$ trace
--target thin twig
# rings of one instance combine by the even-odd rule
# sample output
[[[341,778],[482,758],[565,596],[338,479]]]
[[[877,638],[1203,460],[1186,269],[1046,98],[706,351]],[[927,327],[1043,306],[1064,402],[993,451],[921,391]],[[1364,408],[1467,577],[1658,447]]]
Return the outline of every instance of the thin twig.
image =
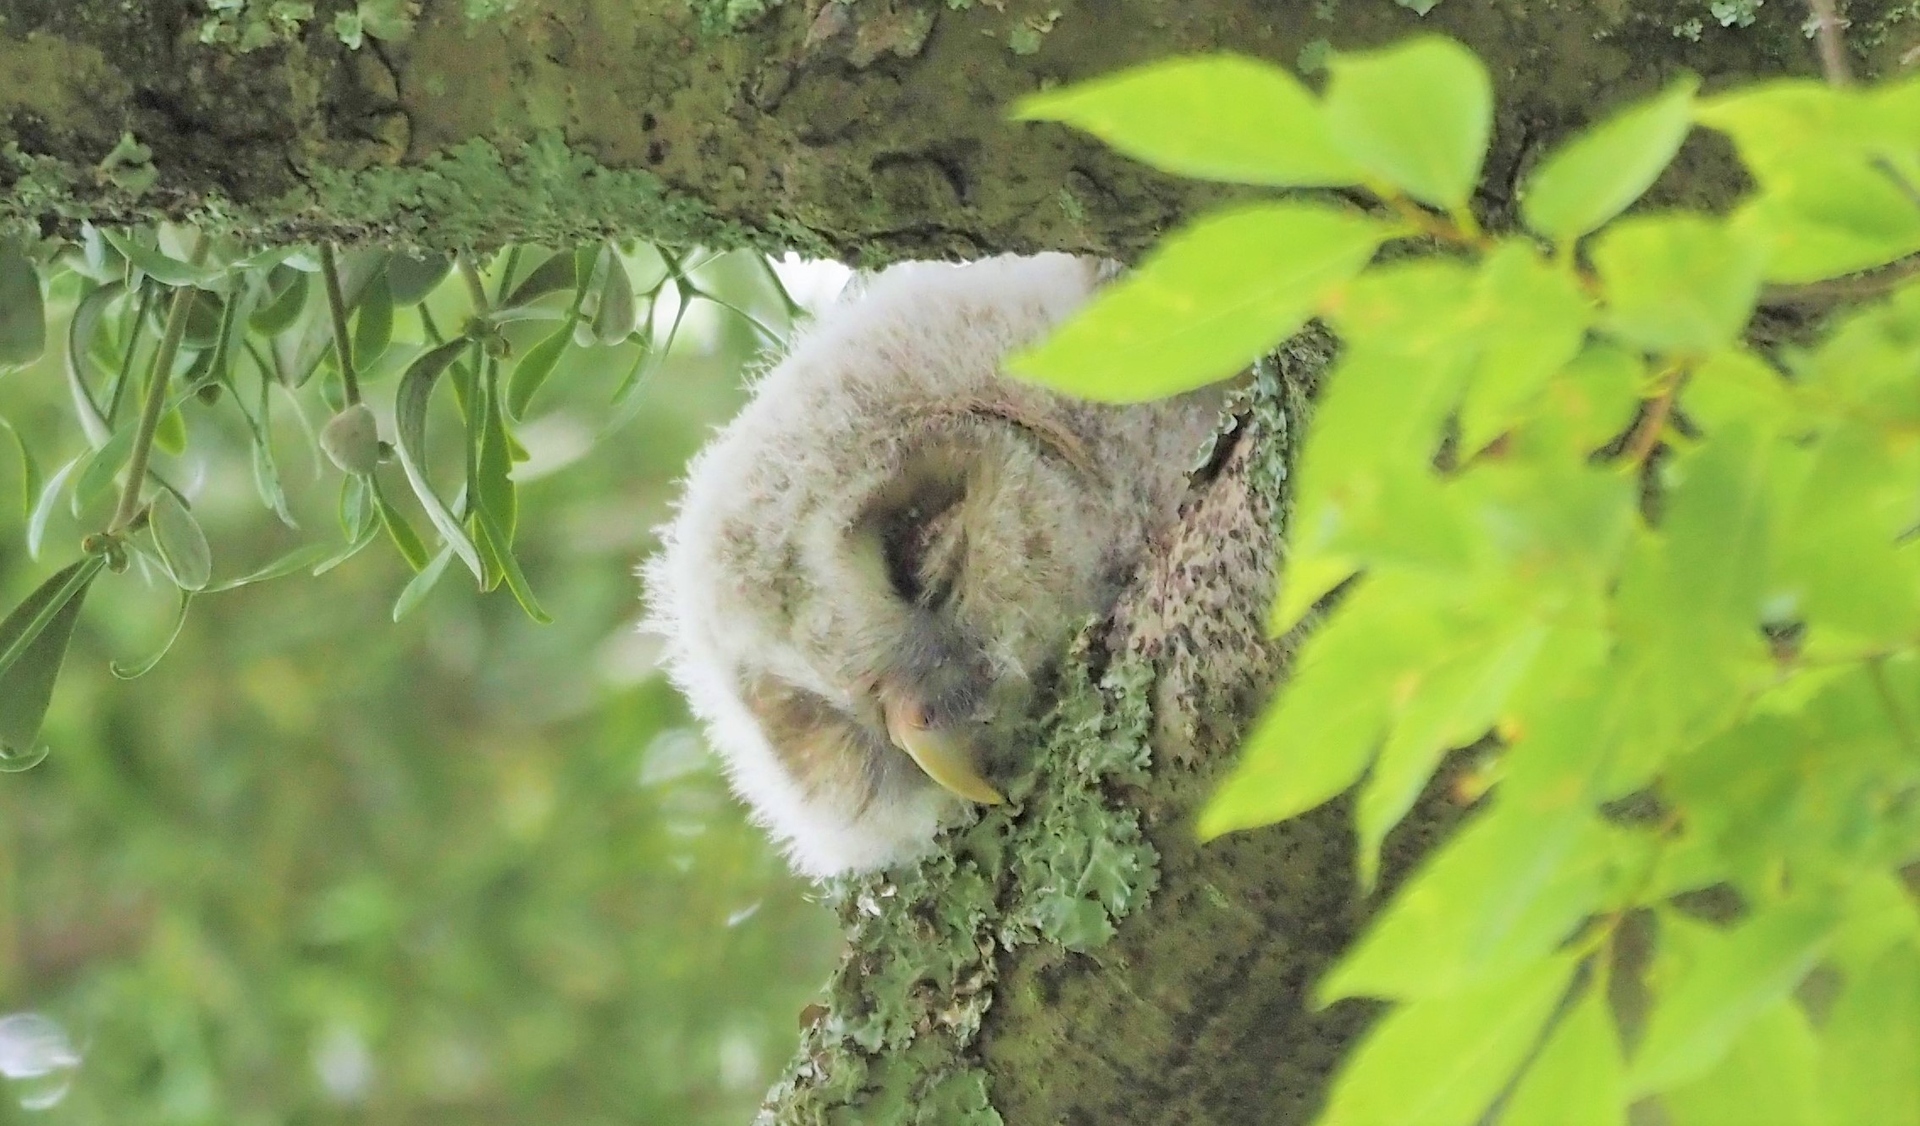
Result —
[[[124,392],[130,381],[132,364],[151,303],[154,291],[153,287],[143,284],[140,288],[140,294],[134,319],[122,356],[122,360],[109,393],[109,401],[105,419],[109,428],[113,428],[124,396]]]
[[[458,257],[458,269],[467,287],[476,317],[485,317],[490,311],[490,305],[481,276],[477,268],[465,253]]]
[[[347,315],[334,248],[330,242],[322,242],[320,246],[321,270],[333,329],[336,357],[340,371],[344,396],[348,407],[362,402],[354,365],[351,339],[347,325]]]
[[[1845,45],[1841,34],[1844,24],[1837,12],[1834,0],[1806,0],[1814,18],[1816,38],[1824,76],[1829,84],[1836,87],[1846,87],[1852,85],[1852,76],[1847,62]]]

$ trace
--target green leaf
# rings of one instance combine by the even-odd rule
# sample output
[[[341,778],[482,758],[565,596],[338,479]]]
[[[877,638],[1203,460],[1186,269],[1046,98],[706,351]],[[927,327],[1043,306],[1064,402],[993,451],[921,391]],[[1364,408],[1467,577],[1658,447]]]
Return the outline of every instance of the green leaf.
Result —
[[[386,276],[382,274],[374,277],[368,285],[360,302],[352,337],[352,349],[356,370],[361,373],[371,370],[385,352],[392,340],[393,316],[396,302],[389,287]]]
[[[1791,284],[1818,281],[1881,266],[1920,251],[1920,203],[1881,167],[1838,154],[1823,160],[1810,155],[1807,167],[1781,179],[1739,212],[1737,225],[1768,246],[1765,274],[1767,280]]]
[[[329,558],[336,548],[327,544],[307,544],[293,550],[252,571],[238,577],[208,584],[201,593],[208,594],[231,590],[278,578],[312,567]]]
[[[1395,229],[1353,212],[1307,203],[1252,204],[1214,213],[1166,240],[1139,270],[1106,289],[1043,344],[1014,355],[1007,364],[1014,373],[1071,394],[1108,402],[1137,402],[1172,395],[1232,376],[1263,352],[1301,327],[1329,288],[1360,270]]]
[[[1544,624],[1525,618],[1457,622],[1444,643],[1423,655],[1420,663],[1406,669],[1393,686],[1398,703],[1387,739],[1360,794],[1355,816],[1361,881],[1369,890],[1376,882],[1380,845],[1413,805],[1446,751],[1468,745],[1492,728],[1551,633]],[[1525,607],[1515,599],[1501,607],[1509,611]]]
[[[1375,576],[1368,578],[1320,630],[1310,636],[1292,678],[1256,724],[1232,774],[1210,800],[1200,818],[1198,832],[1203,839],[1288,818],[1318,806],[1347,789],[1366,769],[1384,731],[1395,679],[1442,635],[1443,627],[1426,602],[1405,589],[1400,576]]]
[[[636,303],[631,281],[625,265],[611,243],[603,250],[605,270],[592,323],[595,338],[603,345],[617,345],[631,335],[636,327]]]
[[[23,435],[5,418],[0,417],[0,430],[4,430],[13,440],[19,456],[21,487],[21,508],[23,520],[31,519],[34,504],[43,486],[42,472]]]
[[[539,605],[512,550],[509,537],[488,507],[483,505],[475,511],[482,533],[493,550],[493,554],[510,592],[526,614],[537,623],[550,624],[552,619]],[[397,604],[396,615],[401,611]]]
[[[1697,79],[1687,75],[1659,94],[1616,113],[1605,122],[1576,137],[1545,160],[1531,176],[1521,196],[1521,215],[1529,227],[1555,241],[1567,243],[1599,228],[1640,198],[1672,160],[1691,128]]]
[[[70,509],[76,516],[104,496],[108,491],[130,455],[134,436],[134,427],[124,426],[107,443],[89,455],[73,489]]]
[[[1089,132],[1119,151],[1168,172],[1192,177],[1283,187],[1330,187],[1357,184],[1362,174],[1358,165],[1337,150],[1317,100],[1295,77],[1267,62],[1229,54],[1167,60],[1023,98],[1014,109],[1015,119],[1058,121]]]
[[[1543,1025],[1564,994],[1577,962],[1558,957],[1521,967],[1513,976],[1469,991],[1399,1005],[1375,1026],[1338,1074],[1318,1126],[1376,1126],[1417,1123],[1421,1126],[1470,1126],[1478,1122],[1537,1041]]]
[[[577,254],[573,251],[563,250],[553,254],[517,284],[501,307],[507,309],[522,307],[550,293],[576,288]],[[591,269],[592,258],[587,258],[588,268]]]
[[[1491,82],[1484,67],[1470,50],[1449,39],[1427,36],[1373,51],[1334,54],[1329,63],[1331,74],[1325,97],[1325,112],[1336,146],[1375,178],[1425,203],[1452,211],[1463,210],[1478,179],[1491,131],[1493,107]]]
[[[1828,1018],[1819,1062],[1820,1098],[1834,1123],[1875,1123],[1887,1126],[1920,1126],[1920,947],[1910,940],[1888,948],[1874,964],[1850,975]]]
[[[171,287],[197,286],[210,289],[224,274],[223,268],[211,266],[196,266],[169,256],[159,250],[144,244],[131,232],[103,230],[102,236],[135,267],[159,283]]]
[[[508,385],[507,412],[514,418],[523,418],[531,399],[551,374],[572,340],[573,324],[569,321],[529,349],[514,366]]]
[[[1757,1016],[1789,994],[1818,959],[1833,927],[1834,915],[1823,907],[1787,904],[1759,909],[1738,926],[1722,933],[1694,927],[1697,949],[1688,970],[1666,988],[1656,1002],[1629,1073],[1629,1089],[1635,1096],[1670,1089],[1709,1072],[1726,1054],[1734,1041]]]
[[[265,295],[248,319],[249,328],[265,336],[276,336],[291,327],[305,307],[310,287],[310,274],[286,265],[276,265],[267,277]]]
[[[1501,1126],[1627,1126],[1627,1116],[1620,1045],[1603,991],[1590,985],[1573,1008],[1562,1017],[1516,1087],[1498,1121]]]
[[[1527,242],[1507,239],[1486,256],[1477,279],[1477,294],[1485,327],[1481,354],[1459,416],[1461,449],[1474,453],[1517,423],[1548,381],[1580,352],[1594,311],[1572,270],[1547,263]]]
[[[424,301],[450,273],[452,266],[452,257],[444,253],[426,252],[417,256],[411,251],[396,251],[389,262],[386,277],[392,301],[396,306],[409,307]]]
[[[483,570],[477,550],[455,515],[434,491],[426,475],[426,417],[429,400],[435,381],[469,344],[465,339],[456,339],[431,350],[413,361],[403,376],[396,394],[395,410],[397,451],[410,483],[432,523],[478,580],[483,577]]]
[[[65,463],[46,480],[39,493],[28,519],[25,539],[29,557],[37,560],[44,538],[46,529],[61,492],[69,476],[80,466],[86,455],[81,455]]]
[[[1804,1015],[1789,999],[1780,999],[1758,1014],[1733,1044],[1725,1058],[1706,1075],[1663,1093],[1661,1101],[1673,1126],[1745,1126],[1764,1122],[1773,1126],[1814,1126],[1824,1121],[1816,1091],[1817,1040]],[[1864,1118],[1840,1120],[1863,1123],[1887,1123],[1880,1112]]]
[[[1759,240],[1721,222],[1689,213],[1627,218],[1608,227],[1594,243],[1592,258],[1606,295],[1608,328],[1626,341],[1654,351],[1704,354],[1734,342],[1750,317],[1758,295],[1766,254]]]
[[[1477,817],[1432,857],[1321,984],[1316,995],[1324,1003],[1351,996],[1409,999],[1451,994],[1501,976],[1548,955],[1599,905],[1609,844],[1600,821],[1577,808],[1535,809],[1504,801],[1491,812]]]
[[[177,586],[184,591],[199,591],[207,585],[211,576],[210,548],[198,521],[169,489],[160,489],[152,503],[148,517],[160,557]]]
[[[1646,366],[1640,355],[1610,341],[1592,340],[1547,385],[1542,415],[1564,430],[1565,447],[1591,453],[1625,432],[1641,400],[1641,390],[1646,378]]]
[[[144,660],[132,665],[123,665],[117,661],[109,663],[109,671],[114,677],[124,680],[138,679],[156,667],[174,645],[182,632],[194,594],[194,592],[183,587],[179,591],[179,603],[174,622],[166,638],[157,651]]]
[[[32,261],[8,241],[0,240],[0,368],[25,365],[37,359],[44,351],[46,339],[46,315],[38,273]]]
[[[443,575],[454,554],[450,545],[442,548],[406,585],[396,600],[392,610],[392,620],[398,622],[415,608],[435,586]]]
[[[107,561],[102,555],[91,555],[57,572],[33,591],[0,624],[0,770],[27,769],[45,756],[36,750],[37,739],[87,591]]]
[[[76,307],[68,323],[67,345],[64,366],[76,414],[89,443],[96,448],[107,441],[111,429],[91,390],[89,353],[100,318],[108,305],[126,291],[122,282],[113,281],[86,292]]]
[[[496,366],[489,363],[486,371],[490,381],[485,390],[486,408],[478,438],[479,448],[476,453],[475,474],[471,488],[479,507],[490,513],[505,536],[499,546],[504,550],[509,549],[518,525],[517,487],[511,476],[513,461],[512,448],[505,426],[505,416],[500,404]]]
[[[386,498],[376,476],[369,475],[368,482],[377,509],[381,524],[391,541],[412,570],[417,573],[425,569],[431,556],[417,534],[404,517]]]

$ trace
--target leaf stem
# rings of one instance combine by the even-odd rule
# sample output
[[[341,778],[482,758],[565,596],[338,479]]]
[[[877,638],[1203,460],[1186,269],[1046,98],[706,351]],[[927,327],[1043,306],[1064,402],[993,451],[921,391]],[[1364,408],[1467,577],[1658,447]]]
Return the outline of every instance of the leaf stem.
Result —
[[[486,316],[491,307],[479,271],[467,254],[461,254],[458,259],[459,271],[468,289],[476,318]]]
[[[340,371],[344,396],[348,407],[362,402],[353,360],[351,339],[347,326],[347,315],[334,248],[331,242],[322,242],[320,246],[321,269],[333,331],[336,357]]]
[[[1653,399],[1646,415],[1623,453],[1629,465],[1639,465],[1645,462],[1657,444],[1670,419],[1676,398],[1685,378],[1685,368],[1677,367],[1670,371],[1663,381],[1664,387]]]
[[[105,417],[108,428],[112,427],[124,398],[124,391],[128,385],[134,356],[143,331],[147,314],[153,298],[153,287],[142,284],[133,323],[123,353],[121,363],[109,393],[109,402]]]
[[[1833,0],[1806,0],[1812,14],[1823,73],[1828,84],[1835,87],[1847,87],[1853,83],[1841,34],[1843,23],[1836,10]]]
[[[105,533],[111,537],[125,531],[137,515],[140,497],[147,474],[154,438],[165,407],[172,371],[198,291],[195,286],[178,287],[172,299],[163,335],[150,366],[145,400],[129,457],[126,477],[115,513]],[[199,236],[192,257],[192,265],[199,266],[204,259],[208,244],[204,236]]]

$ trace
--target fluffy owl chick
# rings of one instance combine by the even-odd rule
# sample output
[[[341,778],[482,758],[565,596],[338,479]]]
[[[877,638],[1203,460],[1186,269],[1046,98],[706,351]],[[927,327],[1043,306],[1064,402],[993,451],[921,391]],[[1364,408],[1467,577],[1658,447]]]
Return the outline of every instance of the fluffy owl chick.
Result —
[[[1078,623],[1113,600],[1154,530],[1176,509],[1193,455],[1216,421],[1219,398],[1205,394],[1123,408],[1070,399],[1005,377],[1000,364],[1009,351],[1037,340],[1088,298],[1100,271],[1096,261],[1051,254],[989,259],[962,266],[919,262],[890,268],[822,316],[755,385],[750,403],[692,462],[676,517],[663,529],[664,548],[645,568],[652,628],[666,637],[666,664],[726,762],[732,784],[802,872],[817,877],[881,866],[923,853],[943,823],[972,803],[1000,802],[997,785],[1020,761],[1011,736]]]

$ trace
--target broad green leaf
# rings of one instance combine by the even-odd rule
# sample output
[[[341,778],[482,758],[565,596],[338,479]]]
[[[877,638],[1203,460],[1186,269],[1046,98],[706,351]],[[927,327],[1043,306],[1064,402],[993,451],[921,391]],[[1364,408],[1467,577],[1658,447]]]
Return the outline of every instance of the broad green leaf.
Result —
[[[1691,129],[1696,79],[1688,75],[1653,97],[1622,110],[1603,123],[1579,135],[1548,157],[1530,177],[1521,197],[1521,214],[1528,227],[1558,242],[1568,242],[1600,228],[1642,196],[1670,162]]]
[[[420,538],[404,517],[386,498],[376,476],[369,476],[368,481],[381,523],[391,541],[412,570],[417,573],[427,566],[430,556]]]
[[[87,590],[107,561],[102,555],[91,555],[48,578],[0,622],[0,769],[23,769],[38,760],[36,741]]]
[[[1507,1102],[1498,1126],[1626,1126],[1627,1120],[1621,1049],[1604,992],[1589,984],[1579,1001],[1558,1022],[1538,1056],[1533,1060]]]
[[[1479,1120],[1537,1042],[1543,1025],[1563,996],[1577,962],[1557,956],[1519,969],[1510,977],[1465,992],[1401,1004],[1377,1024],[1348,1059],[1337,1078],[1318,1126],[1376,1126],[1417,1123],[1421,1126],[1471,1126]]]
[[[138,679],[156,667],[174,645],[182,632],[194,594],[192,590],[182,587],[179,591],[179,603],[173,624],[160,647],[147,658],[132,665],[124,665],[117,661],[110,662],[109,670],[114,677],[124,680]]]
[[[1703,631],[1722,631],[1736,637],[1756,632],[1769,564],[1772,512],[1769,475],[1775,447],[1746,428],[1723,431],[1677,461],[1662,523],[1668,562],[1663,575],[1664,613],[1695,620]]]
[[[199,591],[207,585],[211,576],[210,548],[198,521],[169,489],[159,489],[150,509],[149,520],[160,557],[177,586],[188,592]]]
[[[389,287],[386,276],[382,274],[374,277],[368,285],[359,304],[352,339],[353,359],[358,372],[364,373],[373,368],[387,349],[392,339],[394,309],[396,302]]]
[[[1698,934],[1699,948],[1687,971],[1661,991],[1629,1071],[1629,1089],[1635,1096],[1674,1088],[1709,1072],[1756,1017],[1789,994],[1819,957],[1832,930],[1834,915],[1825,908],[1800,903],[1761,908],[1728,932]]]
[[[1757,433],[1769,433],[1794,420],[1799,411],[1788,379],[1758,356],[1740,347],[1721,350],[1696,367],[1681,401],[1688,416],[1711,435],[1742,427]]]
[[[1663,1093],[1660,1100],[1674,1126],[1743,1126],[1764,1123],[1774,1126],[1820,1126],[1824,1121],[1816,1092],[1817,1041],[1806,1018],[1790,999],[1777,1000],[1755,1017],[1717,1066],[1702,1077]],[[1887,1119],[1878,1116],[1844,1121],[1882,1123]]]
[[[111,431],[102,408],[93,396],[89,354],[100,318],[108,305],[125,291],[124,284],[116,280],[87,291],[76,307],[68,323],[67,343],[64,366],[76,415],[90,445],[97,448],[108,440]]]
[[[1759,293],[1765,257],[1764,247],[1756,238],[1722,222],[1690,213],[1626,218],[1602,231],[1593,245],[1592,258],[1605,292],[1607,328],[1628,342],[1653,351],[1704,354],[1732,343],[1747,323]]]
[[[1872,1123],[1888,1126],[1920,1126],[1920,947],[1910,940],[1889,948],[1870,966],[1849,975],[1825,1026],[1819,1061],[1820,1097],[1835,1124]]]
[[[573,325],[569,321],[528,350],[515,364],[508,385],[507,412],[514,418],[523,418],[533,396],[550,376],[572,339]]]
[[[1426,257],[1385,262],[1331,288],[1321,313],[1345,342],[1377,352],[1388,352],[1410,360],[1453,359],[1470,355],[1477,348],[1480,325],[1475,302],[1476,274],[1464,264],[1447,258]]]
[[[410,251],[397,251],[389,261],[386,278],[392,300],[396,306],[409,307],[424,301],[451,271],[452,257],[444,253],[428,252],[418,255]]]
[[[1383,733],[1396,679],[1444,635],[1444,622],[1397,576],[1371,576],[1308,642],[1293,677],[1253,729],[1236,768],[1206,806],[1198,825],[1202,839],[1287,818],[1318,806],[1347,789],[1365,771]]]
[[[435,381],[469,344],[463,339],[456,339],[427,352],[413,362],[402,377],[396,396],[395,410],[397,451],[410,483],[433,524],[477,579],[483,578],[483,570],[477,550],[453,513],[434,491],[426,475],[426,419],[428,403]]]
[[[1517,423],[1548,381],[1580,352],[1594,311],[1572,270],[1547,263],[1528,243],[1508,239],[1485,258],[1477,282],[1480,317],[1484,323],[1482,351],[1459,415],[1461,449],[1471,455]]]
[[[453,556],[451,545],[445,546],[408,582],[396,600],[391,613],[392,620],[399,621],[414,609],[437,584]]]
[[[1013,373],[1072,394],[1108,402],[1136,402],[1172,395],[1229,377],[1304,324],[1327,289],[1361,269],[1395,228],[1350,211],[1309,203],[1252,204],[1214,213],[1168,239],[1137,271],[1110,287],[1040,346],[1018,353],[1007,362]]]
[[[1920,250],[1920,202],[1882,168],[1843,152],[1823,157],[1809,153],[1805,167],[1781,178],[1739,212],[1735,228],[1749,232],[1767,247],[1765,278],[1782,283],[1812,282],[1885,265]]]
[[[46,339],[46,314],[38,273],[32,261],[9,242],[0,239],[0,368],[25,365],[37,359],[44,351]]]
[[[1910,521],[1910,481],[1920,477],[1920,452],[1907,443],[1893,445],[1882,441],[1878,429],[1849,418],[1824,434],[1807,454],[1806,472],[1797,487],[1798,496],[1786,500],[1785,526],[1779,529],[1772,555],[1771,589],[1790,593],[1810,628],[1834,639],[1842,636],[1864,646],[1893,644],[1920,632],[1920,564],[1911,545],[1900,543]]]
[[[1370,889],[1376,881],[1380,846],[1388,834],[1410,810],[1447,749],[1469,745],[1492,728],[1551,632],[1546,625],[1525,617],[1455,623],[1444,644],[1423,655],[1422,663],[1406,669],[1393,685],[1396,701],[1390,733],[1361,792],[1355,814],[1362,885]],[[1507,608],[1525,610],[1524,604],[1508,603]]]
[[[1743,161],[1763,187],[1774,183],[1777,177],[1821,166],[1821,156],[1854,149],[1863,137],[1859,124],[1861,105],[1858,93],[1811,78],[1790,78],[1750,84],[1699,102],[1694,116],[1701,124],[1730,135]]]
[[[1483,65],[1468,49],[1447,38],[1421,37],[1379,50],[1334,54],[1329,63],[1331,75],[1323,102],[1335,145],[1372,177],[1425,203],[1452,211],[1464,208],[1478,179],[1491,131],[1493,106],[1491,82]]]
[[[1599,903],[1609,845],[1600,821],[1577,808],[1539,811],[1503,801],[1457,834],[1399,891],[1379,919],[1323,980],[1316,994],[1323,1002],[1353,996],[1407,999],[1449,995],[1501,976],[1550,954]]]
[[[1633,420],[1647,372],[1643,358],[1612,341],[1590,341],[1547,386],[1542,415],[1553,423],[1565,428],[1568,447],[1591,453],[1625,432]]]
[[[1317,100],[1296,78],[1272,64],[1240,56],[1225,54],[1161,61],[1078,84],[1027,96],[1014,109],[1016,120],[1062,122],[1093,134],[1120,152],[1169,172],[1199,178],[1284,187],[1329,187],[1356,184],[1363,175],[1359,166],[1337,150]]]

